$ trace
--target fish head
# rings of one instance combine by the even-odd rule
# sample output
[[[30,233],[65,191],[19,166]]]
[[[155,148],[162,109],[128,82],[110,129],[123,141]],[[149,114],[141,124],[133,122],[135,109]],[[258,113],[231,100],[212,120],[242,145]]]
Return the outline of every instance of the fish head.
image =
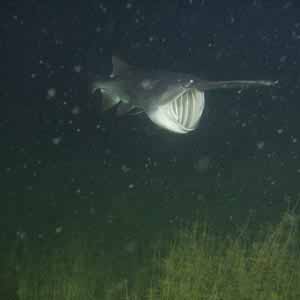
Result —
[[[161,96],[160,100],[155,102],[147,113],[150,119],[157,125],[172,132],[184,134],[195,130],[202,115],[205,104],[204,92],[201,91],[193,87],[178,85],[178,86],[169,87]]]
[[[109,109],[118,104],[121,102],[127,103],[128,101],[128,97],[124,91],[122,87],[122,83],[119,79],[110,78],[108,79],[95,80],[92,84],[90,88],[92,94],[100,93],[101,94],[102,102],[102,106],[104,111]]]

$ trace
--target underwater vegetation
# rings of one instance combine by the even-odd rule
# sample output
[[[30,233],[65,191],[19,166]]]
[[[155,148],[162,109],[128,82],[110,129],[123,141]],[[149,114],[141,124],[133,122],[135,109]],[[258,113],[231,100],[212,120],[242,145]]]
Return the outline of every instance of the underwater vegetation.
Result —
[[[285,213],[278,225],[274,226],[266,226],[254,234],[250,240],[247,234],[247,228],[236,237],[218,237],[211,232],[208,227],[202,224],[195,224],[190,231],[185,230],[181,231],[166,257],[161,262],[159,279],[155,285],[148,288],[147,299],[218,299],[223,300],[228,299],[300,299],[300,258],[299,219],[293,214]]]
[[[7,276],[2,274],[1,278],[9,278],[15,289],[15,298],[21,300],[33,300],[126,299],[153,299],[173,300],[196,299],[249,300],[253,299],[284,300],[300,299],[300,251],[299,216],[292,211],[288,211],[283,214],[279,223],[274,225],[264,225],[258,230],[252,230],[246,225],[234,234],[222,235],[215,231],[205,222],[196,221],[193,225],[179,229],[169,241],[163,240],[157,243],[151,255],[147,255],[137,263],[136,258],[138,254],[134,245],[127,245],[123,250],[124,254],[115,256],[115,252],[106,252],[101,250],[101,242],[93,235],[85,235],[81,233],[56,237],[49,243],[24,241],[21,251],[16,244],[7,257],[1,256],[10,266],[14,260],[14,270]],[[13,295],[6,295],[5,299],[14,299]]]

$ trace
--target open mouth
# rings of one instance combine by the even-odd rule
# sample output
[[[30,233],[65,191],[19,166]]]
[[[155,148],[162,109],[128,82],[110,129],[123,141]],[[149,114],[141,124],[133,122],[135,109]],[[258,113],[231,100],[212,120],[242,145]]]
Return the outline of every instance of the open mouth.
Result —
[[[170,118],[180,126],[183,131],[186,132],[191,131],[195,129],[202,115],[205,103],[204,98],[204,93],[197,90],[197,89],[192,88],[184,91],[180,94],[172,101],[168,103],[167,109],[167,113]]]

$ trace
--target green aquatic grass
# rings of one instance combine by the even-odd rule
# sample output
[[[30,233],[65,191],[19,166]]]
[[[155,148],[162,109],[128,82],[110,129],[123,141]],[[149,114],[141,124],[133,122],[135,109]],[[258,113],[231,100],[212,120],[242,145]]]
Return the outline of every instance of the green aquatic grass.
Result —
[[[37,300],[99,299],[107,300],[114,299],[137,300],[145,299],[150,300],[208,300],[255,300],[293,300],[300,299],[300,252],[299,217],[288,210],[277,225],[264,225],[259,231],[251,232],[246,226],[236,234],[226,236],[219,234],[205,223],[196,222],[192,226],[179,230],[171,241],[161,241],[157,244],[152,261],[148,256],[139,264],[123,263],[129,260],[127,255],[115,255],[116,252],[101,252],[101,245],[93,236],[78,232],[75,236],[69,234],[61,235],[50,242],[34,241],[22,241],[21,250],[16,247],[14,274],[16,294],[19,300]]]
[[[232,300],[264,300],[300,299],[300,253],[299,220],[297,216],[288,212],[283,217],[280,223],[276,226],[265,227],[250,240],[247,237],[247,230],[239,234],[236,238],[228,237],[217,237],[214,233],[210,232],[208,226],[197,224],[190,230],[186,229],[180,232],[176,241],[172,244],[169,254],[164,258],[159,260],[160,268],[156,284],[150,286],[144,295],[144,299],[179,300],[209,299]],[[141,295],[134,295],[131,299],[141,299]]]
[[[25,249],[25,253],[17,267],[17,280],[18,284],[17,291],[18,299],[22,300],[53,299],[96,299],[95,295],[100,277],[99,275],[95,277],[94,275],[99,273],[100,268],[96,257],[89,253],[88,244],[84,241],[78,238],[74,238],[65,243],[58,243],[53,247],[48,248],[49,245],[44,245],[37,249],[36,246]]]
[[[109,250],[103,246],[103,239],[94,232],[83,231],[73,232],[66,230],[64,232],[53,236],[47,240],[39,240],[26,238],[18,242],[16,246],[15,262],[13,268],[15,271],[16,292],[15,293],[18,300],[77,300],[87,299],[91,300],[102,299],[117,299],[126,291],[128,284],[128,267],[123,267],[129,265],[134,266],[134,262],[132,245]]]

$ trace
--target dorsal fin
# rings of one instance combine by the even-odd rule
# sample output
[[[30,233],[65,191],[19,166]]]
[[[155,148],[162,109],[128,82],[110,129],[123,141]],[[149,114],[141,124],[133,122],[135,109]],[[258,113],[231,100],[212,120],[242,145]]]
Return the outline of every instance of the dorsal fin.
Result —
[[[113,72],[112,73],[114,76],[119,75],[123,73],[128,71],[131,67],[129,64],[117,56],[112,56],[112,57]]]

